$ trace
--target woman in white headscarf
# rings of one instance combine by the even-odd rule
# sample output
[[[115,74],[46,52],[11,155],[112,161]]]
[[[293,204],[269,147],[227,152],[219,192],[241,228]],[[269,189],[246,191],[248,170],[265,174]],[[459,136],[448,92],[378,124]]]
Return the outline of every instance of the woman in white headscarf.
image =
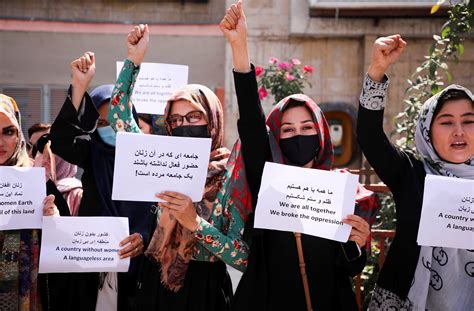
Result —
[[[360,99],[357,134],[363,152],[381,179],[387,184],[394,196],[397,209],[397,223],[396,234],[378,279],[370,305],[368,310],[472,310],[474,303],[474,276],[472,265],[474,265],[474,251],[470,250],[444,247],[427,247],[417,245],[417,238],[422,206],[425,178],[427,174],[474,180],[474,95],[467,89],[458,85],[451,85],[428,100],[421,107],[416,129],[415,140],[418,157],[404,152],[393,146],[383,132],[383,115],[389,81],[385,73],[389,66],[397,60],[406,46],[406,42],[398,35],[376,39],[374,44],[372,61],[365,79]]]
[[[40,297],[40,291],[38,279],[39,253],[39,229],[23,229],[21,230],[0,230],[0,310],[41,310],[41,303],[45,304],[45,297]],[[26,142],[22,133],[20,112],[16,103],[13,98],[0,94],[0,166],[30,167],[34,163],[29,159],[26,149]],[[55,195],[48,195],[44,201],[44,216],[57,215],[59,213],[54,203]]]

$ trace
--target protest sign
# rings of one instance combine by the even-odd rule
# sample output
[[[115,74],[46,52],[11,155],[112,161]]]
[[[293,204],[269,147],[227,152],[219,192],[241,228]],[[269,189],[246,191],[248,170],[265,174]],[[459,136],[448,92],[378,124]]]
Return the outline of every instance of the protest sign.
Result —
[[[179,192],[188,196],[195,202],[201,202],[207,175],[211,144],[211,138],[200,138],[178,137],[138,134],[118,132],[117,138],[112,199],[117,200],[154,202],[161,201],[154,196],[161,191],[172,191]]]
[[[347,173],[342,173],[313,169],[309,169],[267,162],[264,169],[255,216],[255,227],[260,228],[302,233],[343,242],[347,241],[352,227],[341,222],[343,218],[354,212],[358,176]]]
[[[0,230],[26,229],[41,228],[42,224],[43,208],[43,201],[46,197],[45,168],[31,168],[9,167],[4,166],[0,168]]]
[[[135,84],[131,99],[138,113],[157,114],[163,114],[165,108],[166,102],[174,90],[187,84],[188,82],[188,66],[156,63],[142,63],[140,67],[140,71]],[[116,62],[117,74],[117,78],[123,67],[123,62]]]
[[[85,272],[127,272],[131,258],[119,259],[118,252],[121,248],[118,244],[129,235],[128,219],[124,217],[54,217],[51,216],[43,218],[43,224],[39,268],[40,273]]]
[[[422,210],[417,241],[419,245],[457,248],[468,249],[474,249],[474,181],[465,179],[447,177],[443,176],[427,175],[425,181]]]

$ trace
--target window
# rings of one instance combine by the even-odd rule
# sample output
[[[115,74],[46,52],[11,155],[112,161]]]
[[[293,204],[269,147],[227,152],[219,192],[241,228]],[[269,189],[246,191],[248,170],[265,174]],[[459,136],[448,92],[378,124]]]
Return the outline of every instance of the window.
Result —
[[[33,86],[0,86],[0,92],[11,97],[16,101],[21,113],[22,131],[27,139],[27,129],[32,125],[39,122],[46,123],[52,123],[56,117],[64,102],[67,93],[68,87],[43,85]]]

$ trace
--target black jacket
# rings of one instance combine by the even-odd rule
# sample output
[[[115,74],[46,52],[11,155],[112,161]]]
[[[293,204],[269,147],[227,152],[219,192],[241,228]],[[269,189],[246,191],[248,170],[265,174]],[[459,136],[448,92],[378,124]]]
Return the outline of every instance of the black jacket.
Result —
[[[89,95],[86,92],[78,112],[72,104],[70,87],[66,100],[51,128],[52,151],[69,162],[77,165],[84,170],[82,177],[83,195],[79,210],[79,216],[115,216],[128,217],[129,221],[130,234],[137,232],[143,235],[146,243],[153,217],[150,211],[150,203],[143,202],[113,201],[111,197],[115,152],[115,148],[106,145],[100,138],[96,131],[96,127],[99,115]],[[62,296],[67,296],[67,304],[57,309],[68,310],[95,310],[97,291],[99,287],[99,273],[79,273],[70,275],[70,283],[60,287],[67,292]],[[130,268],[128,273],[119,273],[119,311],[127,305],[126,301],[134,292],[139,256],[131,260]]]
[[[245,235],[250,244],[250,253],[248,267],[242,278],[234,298],[233,310],[306,310],[306,304],[294,233],[253,228],[253,213],[247,223]],[[361,272],[366,262],[365,250],[362,256],[350,263],[344,257],[341,243],[321,238],[306,235],[302,235],[302,241],[312,304],[314,310],[358,310],[350,279]],[[250,73],[243,74],[234,72],[235,85],[239,107],[240,116],[238,127],[247,177],[255,208],[265,161],[271,160],[271,153],[269,139],[265,123],[265,117],[260,103],[255,73],[253,69]]]
[[[384,110],[369,110],[360,105],[358,114],[357,133],[359,143],[364,154],[368,161],[382,181],[388,186],[393,195],[396,205],[396,217],[397,221],[395,237],[391,245],[376,284],[396,294],[403,299],[407,298],[415,272],[420,250],[416,241],[422,206],[424,187],[424,181],[426,174],[422,162],[392,145],[383,131],[383,118]]]

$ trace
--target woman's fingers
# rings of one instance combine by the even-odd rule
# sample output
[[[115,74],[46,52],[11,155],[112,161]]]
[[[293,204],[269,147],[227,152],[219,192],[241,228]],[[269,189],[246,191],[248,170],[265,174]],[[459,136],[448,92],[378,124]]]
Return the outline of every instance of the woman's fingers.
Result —
[[[349,240],[352,241],[356,242],[359,246],[359,247],[363,247],[365,244],[365,240],[367,239],[364,239],[361,237],[357,235],[350,235]]]
[[[139,233],[135,233],[122,240],[119,245],[122,246],[126,245],[119,251],[118,255],[119,253],[120,258],[134,257],[142,253],[144,249],[143,239]]]
[[[174,204],[166,202],[159,202],[158,204],[161,208],[165,208],[170,210],[173,211],[177,211],[181,210],[181,205],[177,204]]]
[[[48,195],[43,201],[43,215],[46,216],[50,216],[59,215],[59,211],[58,211],[56,206],[54,202],[55,198],[55,196],[53,195]]]

